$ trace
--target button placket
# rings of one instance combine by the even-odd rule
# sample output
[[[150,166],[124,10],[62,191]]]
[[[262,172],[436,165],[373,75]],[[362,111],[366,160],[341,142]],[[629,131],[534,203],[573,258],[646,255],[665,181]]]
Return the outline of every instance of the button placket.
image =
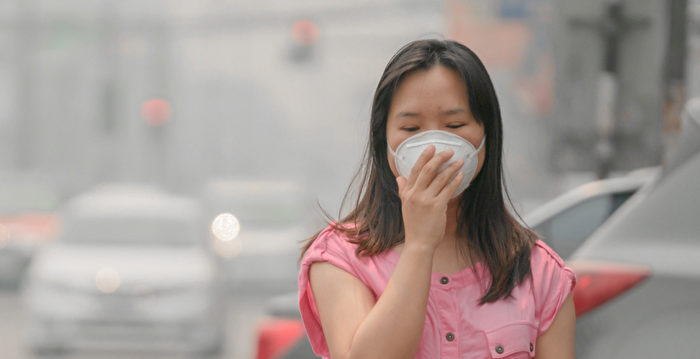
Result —
[[[431,294],[435,300],[438,308],[448,309],[446,310],[438,311],[439,315],[439,328],[441,336],[440,357],[447,358],[459,357],[460,340],[457,336],[460,330],[460,323],[458,317],[450,314],[454,312],[458,307],[456,298],[451,290],[452,286],[451,280],[454,279],[444,275],[440,275],[432,277],[432,289]]]

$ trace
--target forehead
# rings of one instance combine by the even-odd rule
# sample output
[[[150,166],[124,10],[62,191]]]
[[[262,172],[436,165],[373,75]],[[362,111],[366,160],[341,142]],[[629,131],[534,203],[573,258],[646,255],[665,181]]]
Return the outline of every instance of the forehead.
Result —
[[[417,70],[410,73],[402,79],[392,97],[390,109],[390,113],[402,111],[420,111],[443,110],[454,107],[468,106],[468,98],[466,85],[458,72],[445,66],[438,65],[426,70]]]

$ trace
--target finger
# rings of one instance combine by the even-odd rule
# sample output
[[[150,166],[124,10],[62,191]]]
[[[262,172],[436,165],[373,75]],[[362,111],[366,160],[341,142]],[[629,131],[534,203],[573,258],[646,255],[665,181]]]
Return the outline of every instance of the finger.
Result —
[[[438,195],[442,189],[446,186],[456,173],[462,167],[464,163],[464,159],[457,159],[457,160],[449,164],[450,165],[441,172],[437,174],[435,178],[428,187],[428,191],[434,195]]]
[[[437,154],[425,164],[420,172],[416,181],[415,186],[419,188],[427,188],[436,176],[439,169],[442,165],[446,162],[454,155],[454,151],[452,149],[448,149]]]
[[[452,198],[452,196],[456,191],[460,184],[464,176],[464,172],[459,171],[442,190],[437,197],[443,200],[447,201]]]
[[[432,158],[435,152],[435,145],[430,145],[423,151],[417,160],[412,169],[407,180],[408,185],[411,186],[415,183],[421,170],[426,163]]]
[[[405,177],[401,176],[397,177],[396,178],[398,189],[398,193],[400,198],[404,197],[403,196],[403,190],[406,186],[407,181]]]

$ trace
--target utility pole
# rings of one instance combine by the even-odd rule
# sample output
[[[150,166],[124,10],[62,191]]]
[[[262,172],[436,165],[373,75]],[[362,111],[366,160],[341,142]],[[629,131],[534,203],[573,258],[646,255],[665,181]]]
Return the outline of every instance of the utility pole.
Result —
[[[35,86],[37,82],[36,70],[37,50],[37,41],[40,31],[38,18],[36,14],[36,0],[16,0],[18,11],[15,27],[16,34],[15,41],[16,50],[15,55],[17,69],[14,88],[17,92],[17,100],[14,143],[15,153],[15,168],[19,170],[33,170],[36,164],[36,158],[34,141],[37,122],[36,95]]]
[[[554,171],[592,171],[600,178],[608,177],[612,171],[624,171],[660,164],[662,155],[662,135],[664,51],[667,38],[666,33],[665,0],[559,0],[557,4],[559,12],[553,34],[555,69],[555,112],[550,126],[555,132],[552,142],[552,166]]]
[[[153,46],[153,61],[150,66],[153,72],[153,84],[158,97],[162,98],[166,103],[171,104],[171,96],[172,92],[170,88],[171,65],[172,27],[167,18],[157,19],[157,23],[150,35]],[[168,181],[175,181],[167,176],[170,171],[170,161],[169,152],[173,150],[169,146],[169,132],[172,132],[170,123],[166,123],[156,126],[150,126],[150,139],[154,147],[152,167],[153,180],[160,185],[171,185]]]
[[[120,68],[120,53],[117,48],[120,26],[120,12],[116,11],[118,1],[104,0],[102,3],[100,27],[100,41],[98,45],[100,60],[100,73],[96,89],[101,92],[99,113],[100,133],[105,149],[103,161],[99,161],[99,166],[96,170],[98,179],[102,181],[114,180],[116,176],[117,160],[117,145],[115,136],[120,127],[118,123],[121,85]]]
[[[598,137],[594,150],[596,161],[596,176],[601,179],[608,177],[615,154],[615,134],[619,113],[619,67],[620,47],[627,32],[650,25],[648,19],[640,18],[628,18],[623,14],[624,7],[620,0],[610,0],[605,6],[604,16],[599,20],[588,20],[573,18],[570,25],[586,28],[598,33],[604,45],[602,70],[599,75],[598,82],[596,114],[596,130]]]
[[[686,99],[686,68],[687,46],[687,16],[688,0],[667,0],[666,9],[668,28],[668,35],[667,48],[665,52],[664,93],[663,131],[664,145],[664,156],[675,143],[681,128],[680,116]]]

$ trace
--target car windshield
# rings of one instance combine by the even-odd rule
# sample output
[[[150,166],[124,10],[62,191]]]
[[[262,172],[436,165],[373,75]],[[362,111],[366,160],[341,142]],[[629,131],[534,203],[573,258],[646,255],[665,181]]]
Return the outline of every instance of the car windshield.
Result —
[[[262,227],[273,227],[271,228],[292,226],[298,224],[300,220],[300,211],[297,206],[283,203],[249,203],[249,204],[237,206],[232,206],[232,213],[236,216],[243,226],[255,228]]]
[[[298,225],[303,219],[302,200],[302,193],[295,183],[262,181],[222,181],[214,182],[207,187],[203,196],[208,207],[209,215],[212,219],[218,214],[228,212],[236,216],[241,224],[242,228],[262,228],[266,229],[287,227]]]
[[[65,229],[61,237],[63,242],[78,243],[111,244],[167,245],[193,245],[197,244],[195,229],[195,225],[186,221],[169,218],[145,218],[109,217],[93,216],[95,217],[67,218],[65,224]]]
[[[590,198],[567,209],[538,225],[533,228],[538,234],[542,236],[549,245],[555,249],[560,256],[566,258],[578,248],[585,239],[586,239],[598,228],[628,199],[636,192],[634,191],[626,191],[618,193],[608,193]]]

